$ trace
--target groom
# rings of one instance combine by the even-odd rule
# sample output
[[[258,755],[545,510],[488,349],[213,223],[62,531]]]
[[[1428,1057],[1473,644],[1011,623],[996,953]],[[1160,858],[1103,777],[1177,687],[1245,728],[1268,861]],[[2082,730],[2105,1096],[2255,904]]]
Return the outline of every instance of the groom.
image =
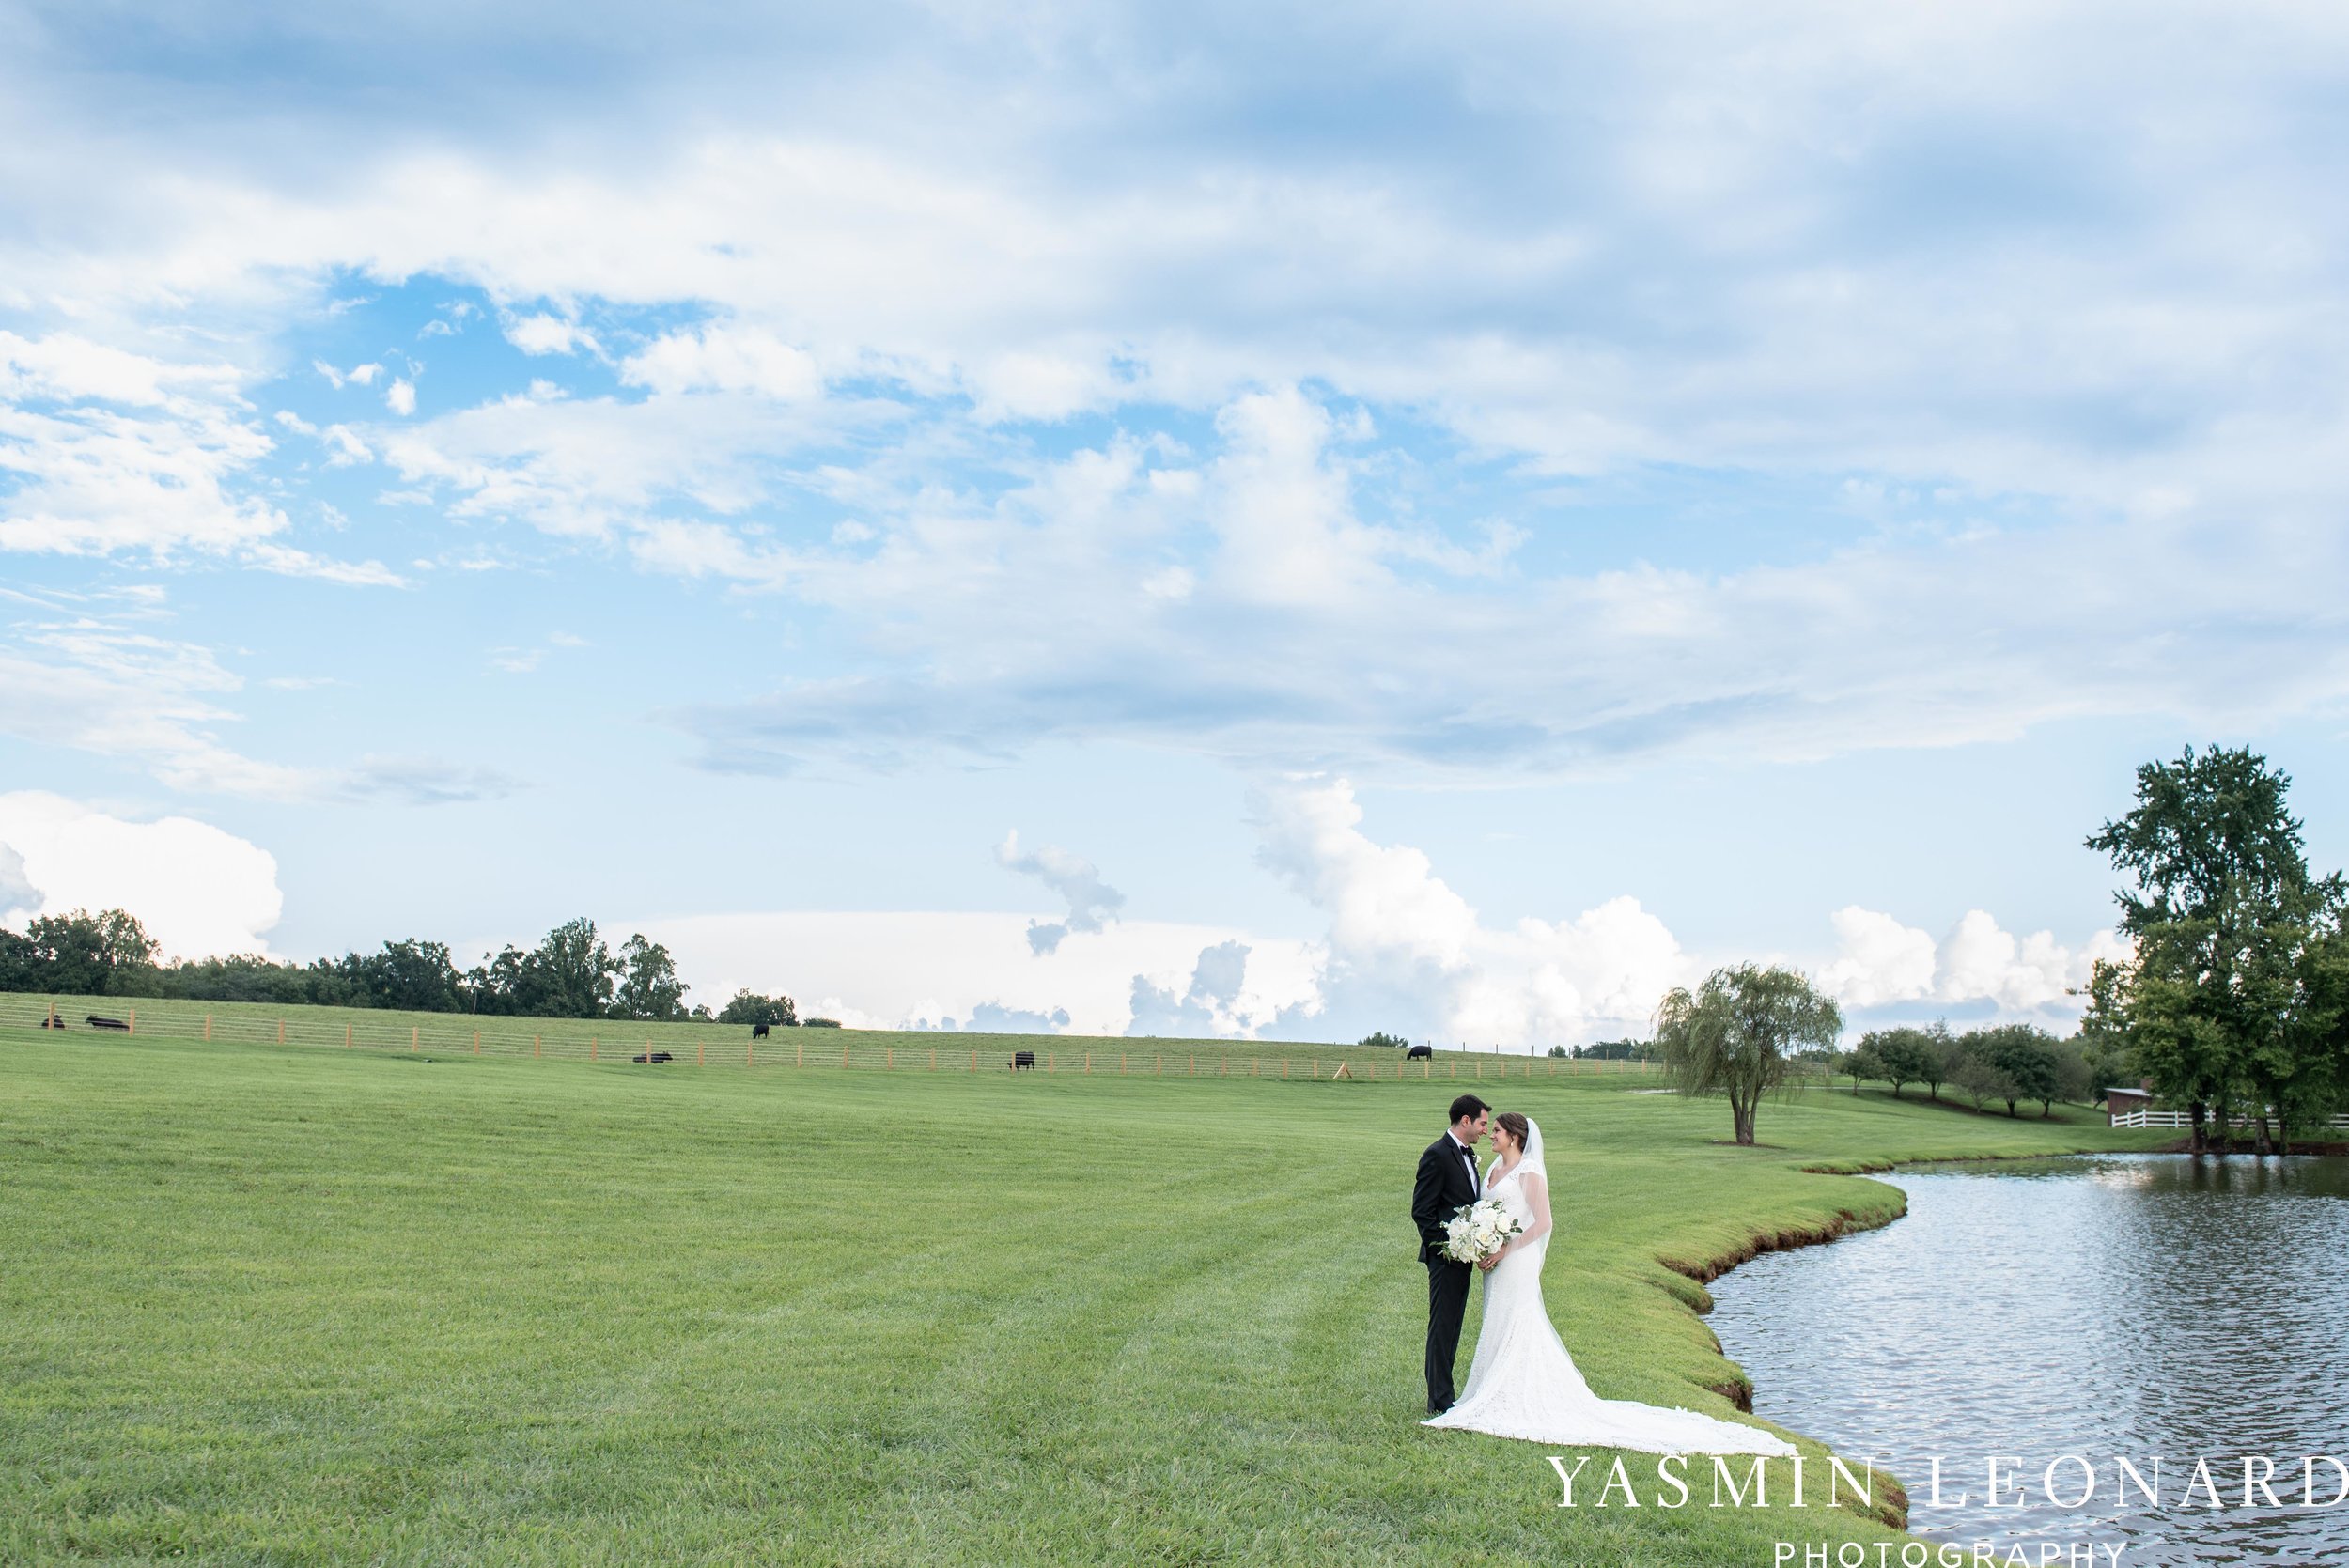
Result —
[[[1422,1240],[1421,1256],[1429,1273],[1429,1317],[1424,1358],[1429,1412],[1441,1413],[1455,1403],[1454,1367],[1474,1267],[1444,1257],[1445,1223],[1460,1206],[1475,1203],[1480,1192],[1474,1147],[1487,1133],[1491,1114],[1489,1106],[1475,1094],[1462,1094],[1450,1104],[1450,1129],[1421,1155],[1410,1210]]]

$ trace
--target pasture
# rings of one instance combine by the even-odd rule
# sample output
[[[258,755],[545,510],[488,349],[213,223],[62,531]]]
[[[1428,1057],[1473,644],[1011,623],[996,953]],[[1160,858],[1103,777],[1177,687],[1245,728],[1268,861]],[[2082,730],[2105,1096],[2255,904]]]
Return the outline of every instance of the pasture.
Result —
[[[1406,1213],[1412,1165],[1458,1084],[786,1066],[718,1069],[227,1040],[211,1039],[101,1035],[0,1028],[0,1560],[18,1564],[172,1560],[219,1564],[1135,1563],[1767,1563],[1775,1538],[1891,1540],[1884,1525],[1841,1510],[1564,1509],[1541,1447],[1418,1427],[1424,1283]],[[1728,1147],[1726,1109],[1639,1091],[1652,1079],[1623,1072],[1486,1082],[1487,1098],[1534,1114],[1548,1130],[1561,1227],[1546,1278],[1552,1315],[1598,1391],[1728,1413],[1737,1378],[1697,1313],[1706,1268],[1771,1241],[1890,1219],[1895,1189],[1802,1166],[2154,1143],[2079,1113],[2017,1122],[1836,1091],[1762,1110],[1763,1149]]]

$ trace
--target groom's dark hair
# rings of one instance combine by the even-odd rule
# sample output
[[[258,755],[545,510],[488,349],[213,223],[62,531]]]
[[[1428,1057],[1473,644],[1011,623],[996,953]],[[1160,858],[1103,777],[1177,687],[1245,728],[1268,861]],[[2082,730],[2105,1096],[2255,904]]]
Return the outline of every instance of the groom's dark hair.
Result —
[[[1450,1109],[1450,1124],[1455,1125],[1464,1119],[1470,1119],[1490,1109],[1487,1103],[1472,1094],[1465,1094],[1453,1100]]]

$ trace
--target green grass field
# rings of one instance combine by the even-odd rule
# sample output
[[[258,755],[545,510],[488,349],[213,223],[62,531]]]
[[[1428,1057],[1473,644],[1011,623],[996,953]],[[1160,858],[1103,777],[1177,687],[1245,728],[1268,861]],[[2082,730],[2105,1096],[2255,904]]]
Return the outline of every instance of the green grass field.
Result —
[[[0,1028],[33,1028],[54,1009],[73,1039],[107,1038],[84,1021],[93,1014],[128,1022],[137,1036],[604,1063],[665,1049],[683,1066],[846,1065],[856,1069],[977,1073],[1003,1070],[1015,1050],[1033,1049],[1040,1071],[1113,1076],[1326,1076],[1346,1063],[1354,1076],[1478,1080],[1503,1073],[1523,1075],[1528,1060],[1448,1048],[1433,1062],[1406,1066],[1396,1049],[1346,1044],[1174,1038],[1100,1039],[1057,1035],[777,1028],[765,1042],[754,1042],[748,1026],[552,1018],[480,1017],[444,1013],[149,999],[0,993]],[[1544,1058],[1533,1068],[1542,1075],[1638,1070],[1628,1063],[1551,1063]]]
[[[169,1039],[0,1033],[0,1560],[240,1563],[1769,1563],[1774,1539],[1891,1539],[1885,1527],[1845,1511],[1563,1510],[1542,1447],[1418,1427],[1424,1283],[1406,1213],[1411,1169],[1455,1084],[747,1068],[721,1071]],[[1544,1122],[1561,1221],[1546,1278],[1552,1315],[1598,1391],[1729,1413],[1737,1378],[1698,1314],[1698,1275],[1768,1240],[1886,1220],[1901,1204],[1894,1188],[1801,1166],[2153,1143],[2076,1110],[2050,1124],[1825,1091],[1762,1110],[1763,1149],[1728,1147],[1725,1107],[1685,1104],[1622,1075],[1487,1082],[1486,1096]],[[1630,1460],[1645,1498],[1654,1464]]]

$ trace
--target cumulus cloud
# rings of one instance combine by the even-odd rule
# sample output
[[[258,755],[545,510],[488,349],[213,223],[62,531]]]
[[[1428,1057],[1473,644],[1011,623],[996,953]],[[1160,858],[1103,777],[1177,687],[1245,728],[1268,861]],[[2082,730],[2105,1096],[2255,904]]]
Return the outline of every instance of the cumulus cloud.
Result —
[[[0,920],[10,920],[22,915],[39,913],[43,903],[43,895],[31,880],[22,854],[5,843],[0,843]]]
[[[2019,937],[2005,930],[1987,910],[1969,909],[1940,940],[1885,913],[1852,906],[1836,911],[1830,919],[1839,941],[1838,955],[1820,969],[1822,987],[1851,1007],[1883,1009],[1908,1003],[1988,1010],[2006,1016],[2077,1017],[2080,1002],[2072,993],[2085,986],[2095,961],[2124,956],[2126,942],[2111,930],[2097,931],[2078,947],[2064,946],[2048,930]]]
[[[137,916],[169,958],[266,952],[266,933],[277,924],[283,908],[275,860],[265,850],[223,830],[179,815],[134,822],[47,792],[0,793],[0,838],[20,859],[20,879],[39,888],[39,913],[121,908]],[[0,908],[16,895],[0,887]]]
[[[1068,913],[1059,922],[1031,922],[1027,939],[1035,955],[1051,955],[1071,933],[1099,933],[1125,902],[1123,893],[1106,883],[1091,861],[1049,844],[1026,850],[1019,848],[1017,831],[1011,831],[996,850],[997,862],[1007,871],[1034,877],[1066,901]]]
[[[1361,831],[1362,811],[1346,781],[1310,777],[1268,788],[1256,798],[1261,861],[1325,913],[1329,921],[1315,996],[1286,1010],[1276,1026],[1284,1032],[1309,1028],[1323,1037],[1352,1037],[1377,1030],[1456,1042],[1530,1047],[1642,1030],[1665,990],[1698,971],[1665,925],[1630,897],[1616,898],[1565,921],[1523,920],[1508,929],[1488,928],[1415,847],[1377,843]]]
[[[1257,1023],[1241,1010],[1251,947],[1234,939],[1201,949],[1187,987],[1179,994],[1140,973],[1132,977],[1131,1017],[1125,1032],[1135,1036],[1211,1037],[1250,1032]]]

